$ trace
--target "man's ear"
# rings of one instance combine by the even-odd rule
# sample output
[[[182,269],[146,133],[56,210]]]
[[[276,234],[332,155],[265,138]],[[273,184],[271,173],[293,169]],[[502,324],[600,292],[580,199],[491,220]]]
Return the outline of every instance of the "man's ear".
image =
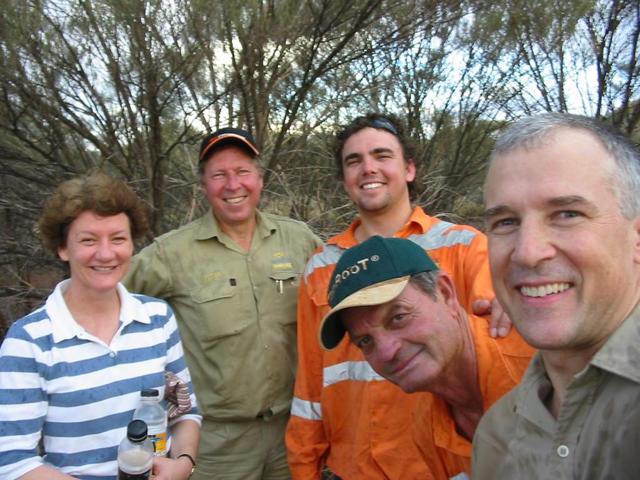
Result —
[[[453,308],[458,306],[458,302],[457,295],[456,291],[455,286],[451,278],[447,273],[440,271],[438,277],[436,286],[437,290],[438,297],[448,306]]]
[[[405,161],[406,167],[405,181],[408,182],[412,182],[415,180],[416,176],[417,168],[414,160],[413,159],[409,159]]]
[[[634,249],[634,261],[638,264],[640,264],[640,215],[633,220]]]

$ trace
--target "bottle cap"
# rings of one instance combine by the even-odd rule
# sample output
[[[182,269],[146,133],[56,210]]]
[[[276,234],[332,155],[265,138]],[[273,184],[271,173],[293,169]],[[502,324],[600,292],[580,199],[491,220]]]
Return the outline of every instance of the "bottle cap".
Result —
[[[127,427],[127,435],[128,439],[132,442],[140,442],[144,441],[147,437],[147,424],[142,420],[137,419],[130,421]]]
[[[158,397],[159,395],[159,391],[156,389],[145,389],[141,391],[141,397]]]

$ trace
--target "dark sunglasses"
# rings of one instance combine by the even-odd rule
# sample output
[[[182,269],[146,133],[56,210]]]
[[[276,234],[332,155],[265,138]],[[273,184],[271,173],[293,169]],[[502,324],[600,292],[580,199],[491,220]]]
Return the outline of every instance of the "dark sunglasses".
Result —
[[[396,127],[388,120],[383,118],[378,118],[370,121],[370,126],[377,129],[382,129],[386,130],[395,135],[398,136],[398,132]]]

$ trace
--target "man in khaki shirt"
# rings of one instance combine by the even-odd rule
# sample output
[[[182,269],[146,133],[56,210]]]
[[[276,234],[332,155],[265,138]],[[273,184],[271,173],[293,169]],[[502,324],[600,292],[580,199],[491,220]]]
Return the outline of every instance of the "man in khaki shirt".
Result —
[[[592,119],[564,114],[545,114],[518,121],[498,137],[485,184],[486,224],[493,281],[496,294],[526,342],[539,349],[520,385],[501,400],[482,418],[473,441],[473,479],[637,479],[640,473],[640,324],[640,154],[627,139]]]
[[[251,135],[245,130],[226,128],[207,136],[201,143],[199,169],[203,189],[212,209],[195,221],[159,237],[136,256],[125,282],[130,290],[162,298],[170,303],[177,316],[187,359],[203,416],[202,435],[194,478],[199,479],[289,479],[284,437],[292,396],[296,359],[296,301],[298,280],[307,259],[321,241],[303,223],[257,210],[263,183],[258,150]]]

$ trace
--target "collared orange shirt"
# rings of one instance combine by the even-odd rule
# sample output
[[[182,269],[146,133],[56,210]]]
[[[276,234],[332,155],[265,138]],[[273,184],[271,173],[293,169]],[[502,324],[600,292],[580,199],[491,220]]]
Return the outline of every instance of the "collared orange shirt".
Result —
[[[470,441],[458,433],[453,419],[450,414],[447,404],[440,398],[430,393],[422,393],[417,403],[413,428],[415,441],[424,459],[436,479],[449,479],[462,472],[470,473],[472,448]],[[467,315],[473,338],[477,361],[479,382],[485,412],[499,399],[518,384],[526,369],[535,350],[523,340],[514,328],[507,337],[495,339],[489,336],[486,319],[471,315]]]
[[[364,359],[362,352],[345,338],[335,350],[324,352],[318,343],[318,328],[323,315],[328,311],[327,290],[333,268],[344,251],[358,243],[354,234],[360,222],[356,220],[348,230],[332,238],[311,256],[301,280],[298,298],[298,366],[292,411],[286,437],[290,466],[294,479],[318,479],[324,465],[342,478],[350,480],[401,479],[435,479],[414,442],[412,428],[414,408],[419,396],[406,394],[398,387],[375,373]],[[423,247],[445,272],[450,274],[456,286],[460,302],[468,310],[475,299],[493,299],[487,256],[487,243],[484,235],[472,227],[452,224],[429,216],[419,207],[414,209],[408,222],[394,236],[410,239]]]

